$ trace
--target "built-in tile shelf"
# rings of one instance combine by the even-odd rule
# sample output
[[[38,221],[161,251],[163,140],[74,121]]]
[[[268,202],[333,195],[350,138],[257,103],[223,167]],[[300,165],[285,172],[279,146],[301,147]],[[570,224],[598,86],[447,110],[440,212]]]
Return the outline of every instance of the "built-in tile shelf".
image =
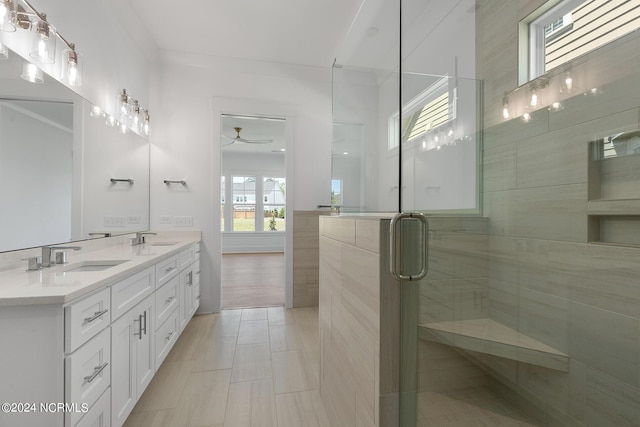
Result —
[[[588,215],[611,216],[617,215],[630,216],[640,216],[640,199],[602,199],[598,200],[589,200],[587,207],[587,211]]]
[[[564,372],[569,372],[569,356],[547,345],[492,319],[486,318],[477,319],[428,323],[419,325],[419,332],[420,338],[467,350],[488,354]]]

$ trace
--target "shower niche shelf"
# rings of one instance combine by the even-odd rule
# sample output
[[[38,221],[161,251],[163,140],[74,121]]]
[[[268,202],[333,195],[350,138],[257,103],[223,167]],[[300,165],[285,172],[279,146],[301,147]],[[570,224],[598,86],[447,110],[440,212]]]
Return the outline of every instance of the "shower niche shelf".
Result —
[[[635,131],[616,133],[591,143],[589,151],[588,174],[588,200],[587,204],[588,232],[587,240],[591,243],[607,245],[640,247],[640,188],[637,184],[640,179],[640,131]]]
[[[569,372],[569,356],[547,345],[494,320],[487,318],[429,323],[419,325],[419,337],[423,339],[459,348],[506,358],[564,372]]]

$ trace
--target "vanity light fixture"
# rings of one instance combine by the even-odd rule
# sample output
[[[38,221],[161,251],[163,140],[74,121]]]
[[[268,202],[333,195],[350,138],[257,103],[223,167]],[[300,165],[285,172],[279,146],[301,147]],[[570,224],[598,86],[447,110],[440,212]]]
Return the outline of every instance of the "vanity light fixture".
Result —
[[[15,32],[16,30],[17,17],[15,9],[15,5],[13,0],[0,0],[0,30],[8,32]]]
[[[149,115],[148,111],[141,108],[138,100],[133,99],[127,92],[125,88],[118,96],[118,119],[120,132],[124,134],[131,130],[138,134],[149,136]]]
[[[14,31],[18,28],[30,31],[31,45],[29,56],[40,63],[53,64],[56,60],[56,54],[57,40],[60,39],[68,48],[63,53],[61,80],[69,86],[81,86],[81,56],[76,50],[75,44],[71,43],[60,34],[47,20],[47,15],[36,10],[28,0],[0,0],[0,30],[9,31]],[[24,4],[24,8],[20,3]]]

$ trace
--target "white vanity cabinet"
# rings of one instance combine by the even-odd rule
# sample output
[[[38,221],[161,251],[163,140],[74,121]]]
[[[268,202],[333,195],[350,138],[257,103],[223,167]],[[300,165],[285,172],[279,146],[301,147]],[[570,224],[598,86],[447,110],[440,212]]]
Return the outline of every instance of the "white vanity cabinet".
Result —
[[[160,257],[155,263],[136,258],[141,264],[113,274],[113,281],[108,275],[82,276],[82,284],[91,285],[91,277],[99,277],[101,284],[67,302],[68,295],[63,300],[45,299],[33,303],[21,301],[14,305],[0,302],[0,403],[6,402],[12,405],[8,412],[0,411],[0,426],[27,427],[121,427],[198,306],[198,268],[199,246],[191,241],[182,245],[182,249]],[[52,269],[29,273],[31,287],[33,278],[44,287],[55,280],[76,280],[77,276],[69,276]],[[122,247],[123,257],[132,252],[130,248]],[[110,252],[112,260],[121,257]],[[49,283],[42,278],[49,273]]]

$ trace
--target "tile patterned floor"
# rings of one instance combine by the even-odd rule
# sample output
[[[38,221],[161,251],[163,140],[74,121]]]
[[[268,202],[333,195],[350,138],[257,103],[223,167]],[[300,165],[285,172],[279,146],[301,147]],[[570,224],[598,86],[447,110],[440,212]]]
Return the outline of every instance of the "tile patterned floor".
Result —
[[[285,274],[284,253],[258,253],[246,254],[224,254],[222,258],[222,309],[229,309],[284,306],[285,292],[284,293]]]
[[[220,314],[195,316],[183,333],[125,423],[125,427],[230,427],[262,426],[269,427],[330,426],[319,392],[319,348],[317,308],[284,309],[280,307],[238,310],[225,310]]]

